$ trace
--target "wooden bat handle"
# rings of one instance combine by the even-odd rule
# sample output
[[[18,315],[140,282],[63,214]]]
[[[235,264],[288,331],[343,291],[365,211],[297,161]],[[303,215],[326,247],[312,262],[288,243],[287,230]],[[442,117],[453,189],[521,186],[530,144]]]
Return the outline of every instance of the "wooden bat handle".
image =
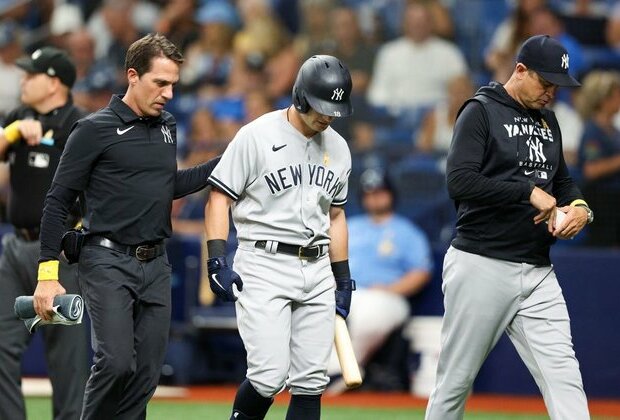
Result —
[[[335,345],[342,373],[343,378],[348,389],[359,387],[362,383],[362,379],[357,361],[355,356],[345,320],[340,315],[336,315],[335,320]]]

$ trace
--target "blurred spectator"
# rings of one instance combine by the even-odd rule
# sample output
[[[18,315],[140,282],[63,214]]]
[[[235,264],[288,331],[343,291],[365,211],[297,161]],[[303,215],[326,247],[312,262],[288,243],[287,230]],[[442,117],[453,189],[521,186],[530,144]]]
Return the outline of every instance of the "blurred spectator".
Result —
[[[333,42],[326,51],[326,53],[338,57],[348,68],[351,74],[353,86],[351,97],[352,104],[355,111],[351,118],[342,118],[334,120],[332,126],[346,139],[350,141],[351,148],[355,151],[366,150],[372,147],[372,136],[369,137],[370,143],[365,145],[363,135],[369,119],[369,109],[366,97],[367,89],[369,85],[376,53],[376,48],[368,43],[362,34],[357,13],[353,8],[345,7],[338,7],[333,10],[330,16],[330,31]],[[372,135],[372,127],[368,127],[368,132]]]
[[[250,71],[264,76],[264,85],[267,93],[273,101],[285,100],[286,104],[290,104],[290,95],[300,64],[300,58],[294,47],[292,38],[283,25],[274,14],[267,0],[245,0],[238,4],[243,23],[243,29],[235,36],[234,46],[236,58],[241,66]]]
[[[264,114],[274,110],[273,104],[266,92],[259,90],[256,90],[249,92],[245,95],[244,106],[244,118],[243,123],[246,124],[250,122]]]
[[[617,2],[613,7],[610,12],[608,16],[608,20],[606,30],[606,37],[608,45],[620,53],[620,2]]]
[[[231,4],[223,0],[209,1],[198,10],[196,17],[201,26],[199,39],[189,46],[185,55],[186,60],[181,69],[180,84],[186,90],[200,90],[199,95],[204,98],[210,98],[217,97],[223,94],[231,71],[233,58],[233,39],[239,22],[236,11]]]
[[[62,3],[55,7],[52,13],[49,24],[49,43],[61,48],[66,48],[66,39],[69,35],[71,33],[78,30],[84,25],[84,21],[81,10],[78,6],[70,3]]]
[[[105,58],[95,59],[95,41],[90,33],[85,29],[81,29],[67,35],[65,42],[66,48],[76,65],[77,77],[73,90],[74,102],[89,112],[93,112],[103,107],[107,106],[111,94],[115,93],[117,88],[114,68]]]
[[[606,0],[575,0],[560,2],[561,11],[565,24],[567,32],[571,34],[583,44],[596,47],[607,47],[606,34],[606,28],[607,16],[610,11],[609,6]]]
[[[123,89],[126,84],[126,78],[124,70],[125,54],[130,44],[141,37],[148,29],[139,27],[136,22],[141,22],[141,26],[148,26],[140,19],[150,15],[148,4],[135,0],[103,0],[102,5],[89,19],[87,26],[96,42],[95,49],[95,58],[106,58],[116,70],[115,77],[119,86]]]
[[[391,332],[403,324],[410,314],[408,298],[421,290],[431,278],[432,260],[429,242],[423,232],[406,218],[394,213],[396,194],[386,173],[378,168],[371,168],[364,171],[360,177],[361,199],[365,214],[354,216],[348,219],[349,236],[356,239],[349,241],[349,260],[352,277],[356,280],[357,288],[352,303],[347,322],[355,354],[360,365],[364,366],[372,355],[384,342]],[[334,349],[328,369],[328,374],[333,377],[341,371]],[[340,381],[335,381],[328,391],[334,393],[343,390]]]
[[[572,0],[568,1],[559,1],[561,12],[566,15],[577,16],[604,16],[608,13],[609,9],[607,0]]]
[[[333,42],[326,50],[325,53],[338,57],[348,68],[351,74],[353,85],[352,95],[364,95],[369,84],[376,52],[376,49],[372,46],[367,44],[362,35],[357,15],[354,9],[346,7],[340,7],[333,10],[330,16],[330,32]]]
[[[433,33],[431,17],[428,7],[417,2],[407,5],[403,18],[403,36],[380,47],[375,63],[372,77],[368,92],[368,100],[373,106],[384,107],[396,114],[405,109],[432,105],[446,98],[447,82],[454,77],[466,73],[467,68],[463,55],[453,43],[441,39]]]
[[[173,200],[171,212],[171,222],[174,235],[190,235],[200,238],[204,233],[204,210],[208,196],[205,190],[186,196],[179,199]]]
[[[21,1],[13,0],[4,2],[2,9],[2,13],[0,16],[1,20],[11,20],[17,22],[21,28],[35,31],[46,25],[49,21],[53,10],[55,6],[55,0]]]
[[[584,129],[579,150],[579,162],[583,178],[583,192],[586,200],[595,213],[596,221],[589,226],[588,243],[594,246],[620,246],[620,219],[618,215],[618,205],[620,201],[620,132],[613,124],[614,117],[620,110],[620,76],[617,72],[601,71],[593,71],[586,76],[576,99],[576,108],[586,123]]]
[[[448,154],[454,126],[458,112],[467,99],[473,96],[475,90],[471,79],[466,75],[461,75],[452,79],[448,85],[448,94],[446,100],[442,101],[435,106],[424,118],[414,146],[417,151],[428,153]]]
[[[560,101],[555,99],[546,107],[552,110],[555,114],[562,132],[562,148],[565,161],[570,170],[577,168],[578,158],[578,151],[583,131],[583,122],[580,116],[571,104],[564,101]]]
[[[333,6],[332,1],[328,0],[300,0],[300,4],[301,26],[300,31],[295,38],[295,47],[298,55],[304,60],[314,55],[327,54],[327,51],[333,49],[334,39],[330,36],[329,17],[331,14]]]
[[[521,44],[528,38],[528,23],[531,16],[532,12],[547,4],[547,0],[516,0],[516,4],[509,16],[497,27],[492,37],[490,44],[487,49],[485,60],[487,67],[492,73],[493,80],[503,83],[507,81],[511,74],[514,67],[516,53]]]
[[[188,46],[194,42],[199,38],[200,26],[196,21],[194,17],[195,13],[195,0],[172,0],[165,2],[154,28],[155,32],[165,35],[168,39],[176,45],[183,51],[187,51]]]
[[[0,22],[0,79],[2,82],[0,84],[0,125],[6,114],[20,103],[20,81],[24,72],[15,65],[15,60],[22,55],[22,51],[18,36],[18,27],[13,21],[6,21]]]
[[[405,0],[410,3],[415,2],[421,3],[426,5],[431,15],[434,33],[438,36],[451,41],[454,37],[454,26],[450,12],[450,10],[439,0]]]
[[[393,39],[399,36],[402,30],[402,18],[404,11],[408,4],[415,3],[419,3],[425,5],[429,11],[432,25],[437,36],[447,39],[452,39],[454,35],[454,26],[449,10],[441,0],[388,0],[384,1],[366,0],[345,0],[343,3],[356,9],[362,18],[363,31],[368,39],[376,43],[382,43]]]
[[[220,128],[218,122],[211,111],[207,108],[203,108],[198,109],[192,114],[189,127],[186,156],[183,161],[182,166],[189,167],[205,162],[222,153],[229,141],[222,137]]]

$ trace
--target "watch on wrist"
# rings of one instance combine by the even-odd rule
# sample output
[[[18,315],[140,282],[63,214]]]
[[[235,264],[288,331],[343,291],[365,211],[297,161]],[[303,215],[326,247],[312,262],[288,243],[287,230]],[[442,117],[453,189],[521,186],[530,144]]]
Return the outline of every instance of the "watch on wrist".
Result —
[[[592,210],[586,205],[582,204],[578,204],[575,206],[580,207],[581,207],[585,209],[587,213],[587,223],[589,224],[593,222],[594,218],[594,214]]]

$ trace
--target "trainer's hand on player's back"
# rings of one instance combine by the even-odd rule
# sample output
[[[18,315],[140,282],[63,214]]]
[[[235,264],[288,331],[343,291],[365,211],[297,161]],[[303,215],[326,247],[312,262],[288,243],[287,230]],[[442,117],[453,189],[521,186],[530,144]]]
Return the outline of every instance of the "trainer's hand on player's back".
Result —
[[[243,283],[239,275],[228,266],[225,257],[212,257],[207,260],[208,276],[211,290],[220,298],[226,301],[236,301],[237,297],[233,288],[234,284],[237,290],[241,291],[243,287]]]

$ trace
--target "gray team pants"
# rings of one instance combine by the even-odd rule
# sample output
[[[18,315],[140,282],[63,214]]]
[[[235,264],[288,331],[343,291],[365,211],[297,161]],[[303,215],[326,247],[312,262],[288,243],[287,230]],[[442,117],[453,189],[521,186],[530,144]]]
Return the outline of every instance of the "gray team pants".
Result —
[[[0,420],[24,420],[26,416],[21,386],[21,359],[29,344],[31,337],[23,322],[16,317],[13,310],[16,297],[22,295],[33,295],[37,282],[37,273],[40,241],[25,241],[7,233],[2,239],[3,251],[0,260]],[[45,344],[45,354],[50,378],[53,390],[53,414],[55,420],[77,420],[80,415],[85,384],[88,376],[88,335],[84,324],[70,326],[58,325],[47,325],[41,328]],[[68,293],[79,294],[75,267],[61,263],[59,272],[62,285]]]
[[[435,388],[430,397],[426,413],[426,420],[443,420],[462,419],[465,402],[474,380],[482,364],[503,333],[507,331],[509,337],[541,390],[550,418],[556,420],[582,420],[590,418],[578,363],[573,350],[569,317],[563,295],[552,267],[504,261],[465,252],[450,247],[445,257],[443,271],[443,287],[445,312],[441,334],[442,348],[440,354]]]
[[[292,395],[321,395],[329,381],[326,372],[334,338],[335,302],[335,283],[328,254],[314,261],[306,261],[294,256],[270,253],[241,243],[236,253],[233,268],[240,276],[244,283],[236,304],[238,328],[247,352],[247,378],[261,396],[270,397],[278,393],[286,384]]]
[[[165,254],[144,263],[129,255],[106,248],[88,245],[83,247],[79,263],[79,278],[85,301],[91,320],[94,363],[87,383],[82,416],[82,420],[137,420],[146,418],[146,406],[156,389],[168,342],[171,311],[171,268]]]

